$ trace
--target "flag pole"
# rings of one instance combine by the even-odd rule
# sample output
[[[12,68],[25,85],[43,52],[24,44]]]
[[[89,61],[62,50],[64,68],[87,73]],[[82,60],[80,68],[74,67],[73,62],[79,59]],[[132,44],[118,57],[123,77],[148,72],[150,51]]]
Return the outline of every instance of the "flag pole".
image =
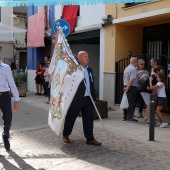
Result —
[[[104,129],[107,135],[108,133],[108,132],[103,122],[98,110],[96,106],[96,104],[95,104],[90,92],[86,83],[84,79],[84,83],[88,93],[92,102],[98,116]]]

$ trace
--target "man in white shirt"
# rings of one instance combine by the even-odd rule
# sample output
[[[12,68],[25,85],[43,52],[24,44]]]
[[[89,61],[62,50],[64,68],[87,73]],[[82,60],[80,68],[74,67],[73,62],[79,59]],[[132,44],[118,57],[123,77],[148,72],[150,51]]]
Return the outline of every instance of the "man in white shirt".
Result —
[[[1,59],[0,62],[0,108],[3,114],[3,116],[2,118],[4,122],[4,128],[3,126],[4,132],[3,130],[2,136],[4,144],[5,149],[8,151],[10,150],[10,144],[8,138],[9,140],[10,135],[9,131],[10,131],[12,119],[12,112],[11,103],[10,90],[11,90],[13,95],[14,101],[14,106],[13,104],[14,112],[15,112],[19,110],[19,100],[20,100],[18,91],[13,78],[10,66],[6,64],[2,63]]]
[[[132,122],[137,121],[139,120],[134,119],[133,116],[134,108],[135,104],[135,100],[137,91],[137,87],[138,85],[136,73],[137,73],[136,68],[138,64],[138,61],[136,57],[131,57],[130,62],[130,64],[125,68],[123,78],[124,85],[124,89],[123,89],[126,94],[127,92],[128,103],[129,101],[129,107],[128,109],[124,109],[124,114],[123,121],[127,121]]]

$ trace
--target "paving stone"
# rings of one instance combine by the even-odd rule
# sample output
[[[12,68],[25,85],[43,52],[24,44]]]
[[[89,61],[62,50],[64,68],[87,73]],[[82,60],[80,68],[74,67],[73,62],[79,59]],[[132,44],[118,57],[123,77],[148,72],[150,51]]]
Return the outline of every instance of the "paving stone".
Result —
[[[11,137],[11,146],[12,150],[8,154],[3,147],[2,140],[0,146],[0,169],[15,170],[21,169],[28,170],[53,170],[57,169],[62,170],[66,170],[70,169],[75,170],[86,170],[84,169],[93,170],[143,170],[147,169],[152,170],[169,170],[169,164],[170,152],[161,150],[147,145],[147,144],[131,139],[114,134],[110,134],[108,137],[100,128],[95,128],[95,135],[96,139],[103,142],[103,145],[98,147],[85,144],[85,140],[83,135],[82,126],[81,122],[76,122],[73,133],[70,137],[72,144],[64,144],[61,135],[59,137],[48,127],[20,132],[13,133]]]

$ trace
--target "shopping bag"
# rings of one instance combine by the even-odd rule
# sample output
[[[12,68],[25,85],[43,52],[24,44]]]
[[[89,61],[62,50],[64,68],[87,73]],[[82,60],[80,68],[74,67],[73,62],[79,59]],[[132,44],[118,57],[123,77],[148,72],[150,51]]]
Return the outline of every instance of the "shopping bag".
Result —
[[[127,93],[124,93],[121,101],[120,108],[121,109],[127,109],[129,106],[127,95]]]

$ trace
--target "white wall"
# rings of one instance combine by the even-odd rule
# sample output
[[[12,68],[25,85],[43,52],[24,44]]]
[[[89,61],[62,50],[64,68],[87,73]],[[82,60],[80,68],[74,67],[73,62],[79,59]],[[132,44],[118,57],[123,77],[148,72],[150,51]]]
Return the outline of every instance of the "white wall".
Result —
[[[4,59],[7,58],[11,58],[12,60],[13,56],[13,43],[11,42],[0,42],[0,58],[4,63]]]
[[[80,5],[80,15],[78,17],[76,27],[82,27],[84,26],[93,25],[97,23],[102,23],[101,17],[105,15],[105,5]],[[58,18],[59,20],[62,15],[62,8],[64,7],[60,6],[56,6],[55,9],[55,17],[56,21]]]
[[[77,23],[77,27],[87,26],[88,25],[92,25],[98,23],[102,23],[101,17],[105,15],[105,5],[81,5],[80,8],[80,16],[78,18]]]
[[[63,6],[62,5],[58,6],[59,5],[55,6],[55,20],[61,19],[59,18],[62,16],[62,12]]]
[[[36,92],[35,78],[36,74],[35,75],[35,70],[28,70],[27,73],[27,81],[28,79],[27,84],[27,90],[34,92]]]
[[[103,87],[104,85],[103,89],[104,93],[103,94],[103,100],[107,100],[108,102],[108,107],[114,108],[112,107],[114,107],[115,99],[115,87],[116,77],[116,73],[106,73],[105,71],[104,75],[104,79],[103,84],[104,84]]]
[[[11,7],[1,7],[1,22],[7,25],[12,26],[13,26],[13,18],[12,20],[13,8]],[[12,34],[9,36],[0,36],[0,41],[12,41],[13,39]]]

